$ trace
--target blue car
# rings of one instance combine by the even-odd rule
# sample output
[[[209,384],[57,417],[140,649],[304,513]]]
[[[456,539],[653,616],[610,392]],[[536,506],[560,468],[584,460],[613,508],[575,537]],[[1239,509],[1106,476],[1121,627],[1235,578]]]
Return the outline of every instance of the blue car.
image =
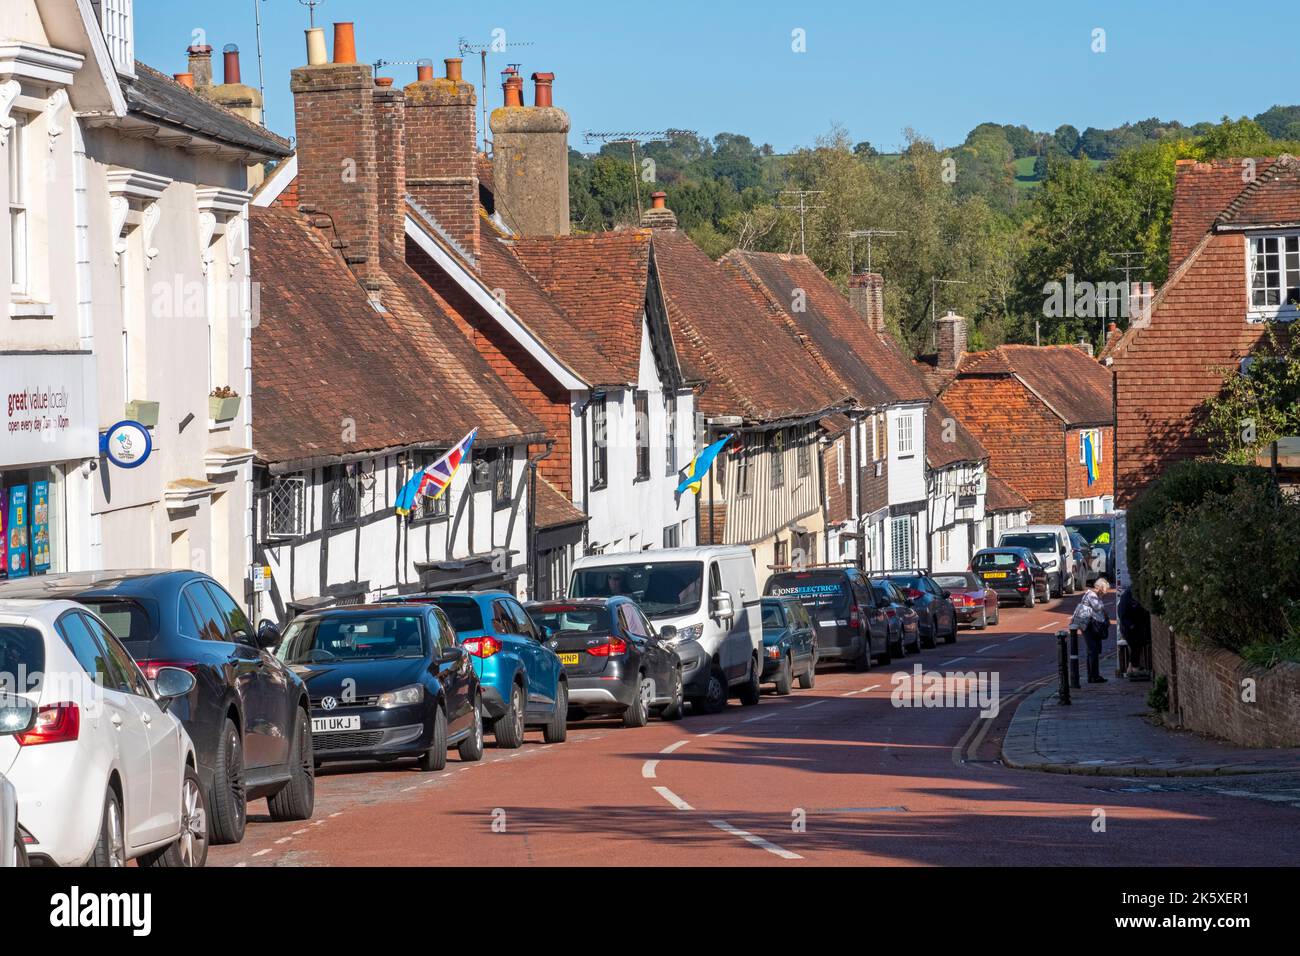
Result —
[[[788,597],[764,597],[761,604],[763,625],[764,663],[761,681],[774,683],[778,696],[791,694],[793,679],[797,676],[801,688],[814,688],[818,657],[815,628],[811,617],[799,598]]]
[[[568,684],[559,657],[545,643],[529,615],[512,595],[499,591],[443,592],[393,597],[387,601],[433,603],[443,610],[455,629],[458,643],[469,653],[481,687],[482,703],[498,747],[514,749],[522,745],[526,727],[541,726],[546,743],[561,743],[567,738]]]

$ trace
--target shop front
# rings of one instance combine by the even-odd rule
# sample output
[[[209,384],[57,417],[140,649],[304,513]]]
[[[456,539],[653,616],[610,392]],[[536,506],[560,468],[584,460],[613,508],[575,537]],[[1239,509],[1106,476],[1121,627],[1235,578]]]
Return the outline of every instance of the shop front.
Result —
[[[98,444],[97,409],[94,360],[90,353],[48,353],[0,352],[0,561],[0,578],[13,578],[88,567],[91,560],[89,534],[90,493],[89,474],[97,466]]]

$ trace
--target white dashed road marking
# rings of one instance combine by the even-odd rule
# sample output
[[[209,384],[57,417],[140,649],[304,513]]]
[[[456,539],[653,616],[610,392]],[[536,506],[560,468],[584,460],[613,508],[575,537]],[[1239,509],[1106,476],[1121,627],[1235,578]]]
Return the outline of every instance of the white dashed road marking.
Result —
[[[956,663],[966,659],[965,657],[959,657],[943,663],[939,666],[948,666]]]
[[[725,732],[730,728],[728,727],[720,727],[713,730],[696,735],[700,737],[705,737]]]
[[[691,805],[687,803],[666,787],[660,786],[656,786],[652,789],[678,810],[686,811],[690,811],[694,809]]]
[[[643,763],[642,774],[643,778],[650,779],[654,779],[656,776],[655,768],[659,762],[658,760],[648,760]]]
[[[661,754],[670,754],[690,742],[688,739],[682,739],[672,744],[660,751]]]
[[[761,837],[735,827],[725,821],[719,820],[710,820],[710,824],[726,833],[739,837],[754,845],[759,847],[783,859],[792,860],[804,859],[800,855],[784,849]]]
[[[793,709],[805,709],[813,707],[826,702],[824,699],[822,700],[817,700],[807,704],[801,705]]]

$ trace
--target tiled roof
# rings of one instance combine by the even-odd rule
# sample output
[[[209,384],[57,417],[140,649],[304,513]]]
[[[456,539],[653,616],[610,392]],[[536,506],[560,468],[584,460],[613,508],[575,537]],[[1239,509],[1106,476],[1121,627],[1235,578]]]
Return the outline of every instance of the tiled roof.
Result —
[[[1222,159],[1208,162],[1181,160],[1177,162],[1174,198],[1172,209],[1170,253],[1169,265],[1171,272],[1181,264],[1212,227],[1219,216],[1246,188],[1245,174],[1249,168],[1241,159]],[[1254,160],[1254,173],[1257,179],[1264,177],[1272,163],[1270,158]]]
[[[1300,224],[1300,161],[1284,153],[1252,180],[1215,220],[1215,229],[1232,229],[1270,227],[1292,227]]]
[[[985,501],[985,511],[1020,511],[1029,509],[1031,502],[996,475],[989,473],[987,477],[987,487]]]
[[[784,322],[757,303],[752,289],[733,272],[716,264],[681,231],[661,228],[653,234],[654,255],[678,353],[688,377],[708,382],[697,398],[698,406],[705,415],[739,415],[755,423],[816,416],[851,402],[846,390],[806,361],[804,350]]]
[[[255,444],[261,461],[282,462],[351,455],[414,444],[449,446],[477,426],[481,443],[511,442],[542,437],[543,425],[517,401],[455,325],[438,300],[390,247],[382,249],[379,297],[386,311],[376,311],[346,265],[319,232],[291,210],[255,207],[249,210],[253,276],[261,279],[260,319],[252,337],[255,375]]]
[[[960,419],[937,397],[931,404],[926,425],[926,455],[928,465],[932,468],[942,468],[961,462],[974,462],[986,460],[990,454],[979,441],[962,423]]]
[[[539,474],[537,478],[535,521],[538,528],[545,529],[575,524],[585,523],[588,519],[586,515],[565,497],[563,493]]]
[[[959,377],[1014,375],[1036,394],[1069,427],[1110,423],[1114,416],[1110,372],[1097,361],[1073,345],[1034,346],[1030,345],[1004,345],[992,350],[964,355],[959,367]]]

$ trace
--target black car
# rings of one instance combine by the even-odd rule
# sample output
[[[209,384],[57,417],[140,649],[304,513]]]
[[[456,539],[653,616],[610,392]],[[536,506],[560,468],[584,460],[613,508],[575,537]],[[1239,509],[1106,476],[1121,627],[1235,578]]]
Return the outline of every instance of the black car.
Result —
[[[919,616],[899,589],[888,579],[873,579],[870,584],[877,606],[885,615],[888,623],[891,654],[896,657],[903,657],[907,652],[920,653],[921,645]]]
[[[934,648],[941,637],[945,643],[953,643],[957,640],[958,624],[954,603],[946,590],[935,581],[927,572],[917,569],[903,571],[878,572],[872,575],[873,579],[890,581],[898,588],[919,617],[922,646]]]
[[[800,688],[809,689],[815,687],[815,671],[817,660],[816,632],[811,617],[799,599],[792,597],[764,597],[761,603],[763,631],[764,659],[761,681],[774,683],[778,696],[791,694],[793,679],[797,676]]]
[[[1020,601],[1027,607],[1034,607],[1039,600],[1048,601],[1050,594],[1050,581],[1046,570],[1029,548],[1009,547],[981,549],[972,557],[971,570],[980,577],[986,586],[995,591],[1000,599],[1009,598]]]
[[[889,619],[879,606],[867,578],[858,568],[851,566],[824,566],[778,572],[769,577],[764,590],[764,596],[795,597],[805,606],[816,628],[819,655],[822,660],[845,660],[862,670],[869,669],[873,656],[882,666],[891,662]]]
[[[684,697],[681,663],[674,649],[666,641],[676,635],[674,630],[666,627],[660,635],[632,599],[618,596],[614,597],[531,603],[525,606],[547,644],[559,657],[568,682],[569,718],[580,719],[590,714],[619,714],[627,727],[644,727],[653,711],[666,720],[675,720],[683,715]]]
[[[456,633],[445,613],[434,604],[360,605],[324,609],[301,614],[290,623],[275,654],[303,679],[311,697],[311,718],[316,761],[393,760],[415,756],[422,771],[438,771],[445,768],[448,748],[456,747],[462,760],[479,761],[484,751],[483,707],[479,683],[468,652],[456,644]]]
[[[151,681],[162,667],[180,667],[195,675],[195,687],[171,706],[194,742],[209,813],[209,832],[213,843],[239,843],[245,830],[248,801],[267,797],[271,819],[279,821],[310,819],[314,806],[314,765],[307,690],[301,680],[271,652],[281,638],[275,625],[265,621],[255,631],[237,601],[208,575],[192,571],[145,570],[51,574],[0,583],[0,596],[73,600],[91,609],[111,627]]]

